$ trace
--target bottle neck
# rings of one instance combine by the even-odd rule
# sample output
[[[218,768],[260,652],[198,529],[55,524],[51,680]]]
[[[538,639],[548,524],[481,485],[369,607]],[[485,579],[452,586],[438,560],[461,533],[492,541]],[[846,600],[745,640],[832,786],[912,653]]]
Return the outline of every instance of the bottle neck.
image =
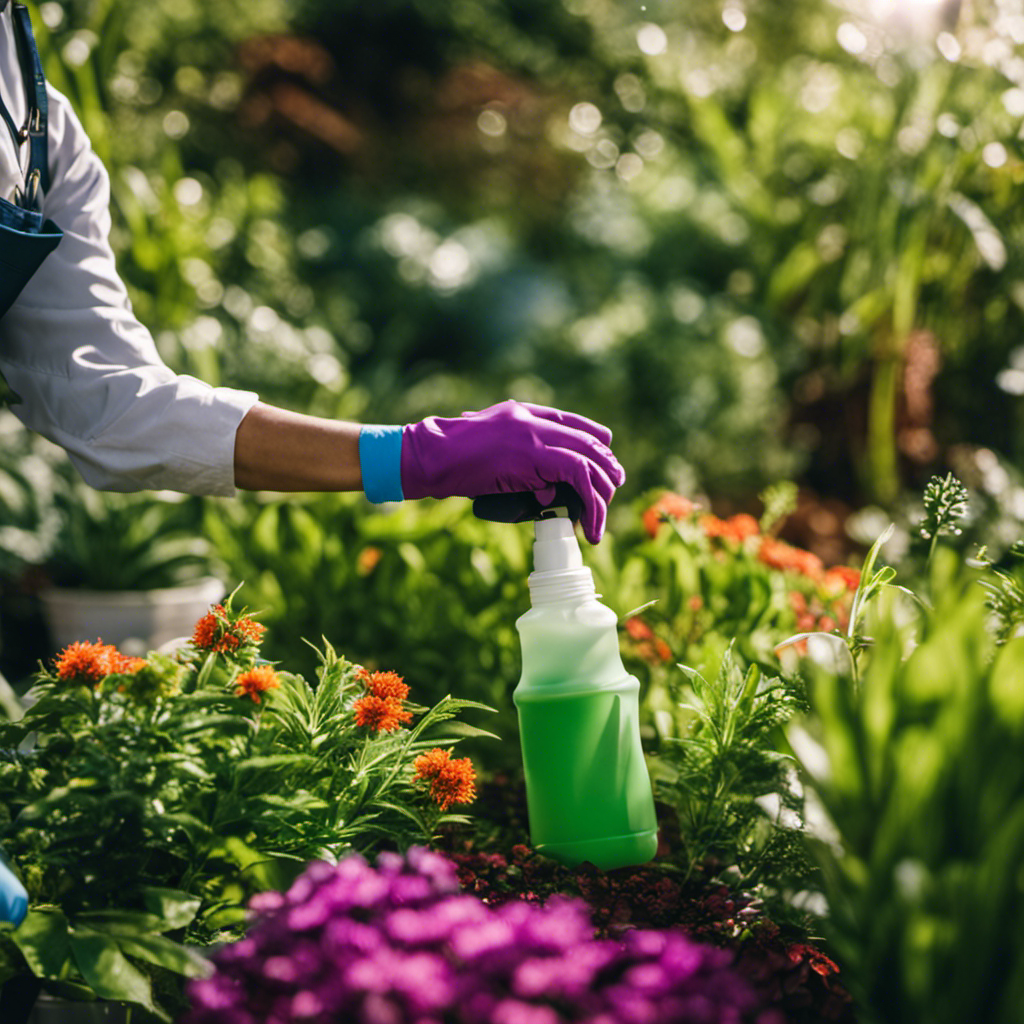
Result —
[[[540,571],[534,571],[528,578],[528,583],[532,607],[548,605],[571,600],[578,600],[597,597],[592,571],[586,567]]]

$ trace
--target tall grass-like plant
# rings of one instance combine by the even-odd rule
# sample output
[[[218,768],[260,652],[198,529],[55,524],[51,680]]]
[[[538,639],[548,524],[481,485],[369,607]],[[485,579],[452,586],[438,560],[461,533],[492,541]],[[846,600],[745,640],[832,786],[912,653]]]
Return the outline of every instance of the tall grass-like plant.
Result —
[[[930,585],[935,607],[911,606],[904,595],[892,588],[883,589],[864,617],[870,646],[858,654],[858,679],[813,664],[807,665],[812,716],[797,748],[834,831],[813,842],[830,911],[821,924],[843,964],[864,1024],[922,1021],[939,1024],[976,1020],[996,1024],[1017,1024],[1024,1001],[1024,900],[1019,869],[1024,860],[1024,760],[1019,756],[1024,730],[1024,638],[1008,639],[998,650],[989,626],[984,593],[972,575],[961,572],[956,555],[941,546],[934,554]]]

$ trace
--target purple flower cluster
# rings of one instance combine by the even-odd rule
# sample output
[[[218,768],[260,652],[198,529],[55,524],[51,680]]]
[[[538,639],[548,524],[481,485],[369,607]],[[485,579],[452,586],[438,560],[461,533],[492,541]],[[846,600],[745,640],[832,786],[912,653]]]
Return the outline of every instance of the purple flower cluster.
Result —
[[[730,968],[731,953],[692,942],[679,932],[652,930],[629,931],[621,940],[596,939],[584,903],[555,896],[543,906],[515,901],[494,908],[460,890],[454,867],[446,858],[419,847],[405,855],[381,853],[374,868],[359,856],[350,856],[336,866],[314,861],[286,893],[263,893],[250,901],[256,917],[246,938],[214,954],[215,975],[189,984],[191,1007],[182,1024],[523,1024],[783,1024],[777,1011],[758,1011],[758,999],[748,984]]]

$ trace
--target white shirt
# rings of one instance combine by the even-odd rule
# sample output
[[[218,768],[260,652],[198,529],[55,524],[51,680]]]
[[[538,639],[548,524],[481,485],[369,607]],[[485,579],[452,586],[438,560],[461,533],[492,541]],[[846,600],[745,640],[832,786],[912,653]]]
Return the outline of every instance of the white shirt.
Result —
[[[109,178],[66,98],[51,87],[48,91],[50,191],[43,198],[42,213],[64,231],[63,238],[0,321],[0,371],[23,402],[12,409],[24,424],[62,446],[90,486],[107,490],[170,489],[187,493],[228,496],[234,493],[233,456],[236,427],[257,399],[255,393],[208,385],[192,377],[174,374],[160,359],[150,332],[136,319],[109,244]],[[0,96],[17,126],[24,122],[26,106],[10,7],[0,0]],[[6,126],[0,120],[0,196],[9,200],[15,186],[23,184],[28,145],[18,152]]]

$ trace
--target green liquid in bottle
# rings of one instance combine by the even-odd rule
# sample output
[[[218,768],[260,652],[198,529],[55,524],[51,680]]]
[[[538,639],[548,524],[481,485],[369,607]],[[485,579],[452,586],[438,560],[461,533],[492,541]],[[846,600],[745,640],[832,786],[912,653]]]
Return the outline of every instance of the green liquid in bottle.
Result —
[[[639,738],[639,681],[627,673],[620,658],[615,614],[597,600],[589,569],[584,568],[568,518],[537,521],[536,570],[530,578],[533,607],[517,621],[523,657],[522,677],[512,697],[518,709],[532,844],[541,852],[571,866],[587,861],[604,870],[648,862],[657,850],[657,825],[650,781]]]

